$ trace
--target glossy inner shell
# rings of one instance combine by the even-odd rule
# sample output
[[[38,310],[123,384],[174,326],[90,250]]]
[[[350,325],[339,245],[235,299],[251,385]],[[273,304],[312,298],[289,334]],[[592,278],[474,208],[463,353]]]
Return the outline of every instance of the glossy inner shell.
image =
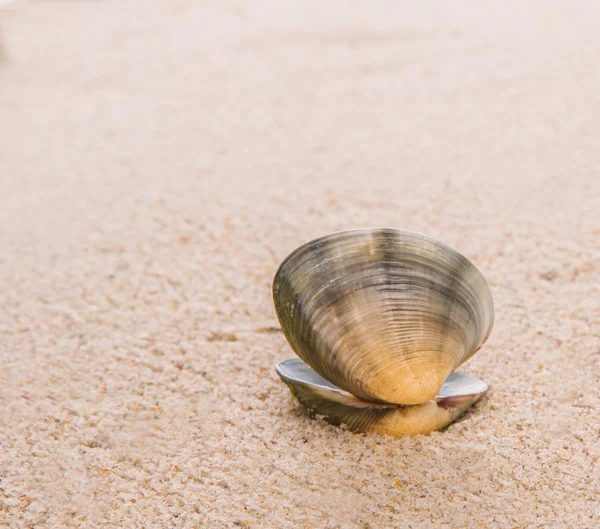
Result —
[[[273,285],[275,308],[284,333],[294,351],[321,376],[340,388],[364,400],[410,405],[424,403],[434,398],[449,375],[485,342],[493,326],[493,303],[486,281],[473,264],[461,255],[443,244],[421,234],[396,229],[367,229],[336,233],[305,244],[292,253],[280,266]]]
[[[455,372],[448,378],[435,399],[419,405],[405,406],[390,404],[381,404],[359,400],[348,393],[336,387],[313,371],[301,359],[295,358],[280,362],[275,368],[281,378],[289,387],[295,397],[314,415],[322,416],[329,422],[335,425],[344,424],[352,431],[357,432],[383,433],[400,437],[408,435],[425,434],[443,428],[462,415],[467,409],[487,392],[487,385],[475,377]]]

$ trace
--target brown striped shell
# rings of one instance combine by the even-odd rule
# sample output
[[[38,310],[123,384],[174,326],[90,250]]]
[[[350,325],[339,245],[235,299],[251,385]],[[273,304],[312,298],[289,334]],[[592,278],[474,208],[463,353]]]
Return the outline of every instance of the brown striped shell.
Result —
[[[481,347],[491,332],[494,316],[492,297],[487,283],[476,267],[461,254],[425,235],[398,229],[376,228],[345,231],[326,236],[304,244],[289,255],[278,269],[273,286],[275,309],[285,335],[295,353],[318,374],[339,388],[365,401],[406,405],[421,404],[434,399],[450,374]]]

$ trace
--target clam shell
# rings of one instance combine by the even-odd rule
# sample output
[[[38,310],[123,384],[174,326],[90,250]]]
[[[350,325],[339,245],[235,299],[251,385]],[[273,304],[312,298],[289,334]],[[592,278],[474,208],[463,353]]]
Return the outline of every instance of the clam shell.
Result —
[[[336,425],[345,424],[352,432],[379,433],[401,437],[409,435],[426,434],[445,427],[459,417],[488,391],[487,385],[476,377],[455,372],[448,377],[435,399],[419,405],[406,406],[368,402],[358,399],[324,379],[298,358],[281,361],[275,368],[279,375],[299,401],[314,415],[322,416],[330,423]]]
[[[483,276],[469,260],[447,246],[425,235],[398,229],[376,228],[340,232],[303,244],[286,258],[277,271],[273,286],[274,304],[283,331],[294,352],[319,375],[338,388],[364,401],[407,405],[421,404],[434,399],[450,374],[481,347],[491,332],[494,316],[491,293]]]

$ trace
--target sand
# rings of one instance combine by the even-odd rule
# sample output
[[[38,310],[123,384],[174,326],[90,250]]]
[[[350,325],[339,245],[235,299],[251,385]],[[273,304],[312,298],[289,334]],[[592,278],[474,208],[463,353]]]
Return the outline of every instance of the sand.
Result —
[[[599,6],[596,2],[544,1],[377,2],[133,0],[31,0],[0,13],[4,52],[0,71],[0,527],[248,528],[596,528],[600,523],[600,62]],[[270,295],[271,280],[280,261],[301,242],[336,230],[367,226],[391,226],[419,231],[438,238],[471,258],[489,280],[496,306],[496,325],[488,343],[463,369],[490,383],[490,396],[444,432],[407,439],[354,434],[307,417],[275,374],[274,363],[293,355],[278,327]]]

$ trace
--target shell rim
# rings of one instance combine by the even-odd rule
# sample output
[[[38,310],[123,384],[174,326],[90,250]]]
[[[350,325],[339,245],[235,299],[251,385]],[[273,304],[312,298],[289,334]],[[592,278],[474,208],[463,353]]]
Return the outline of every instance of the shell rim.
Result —
[[[297,247],[288,254],[279,265],[275,273],[272,285],[272,296],[275,307],[277,306],[275,297],[275,286],[280,275],[284,267],[298,255],[305,251],[313,245],[348,234],[369,233],[386,233],[405,234],[416,237],[439,246],[444,250],[452,254],[465,261],[481,278],[486,288],[491,304],[491,318],[487,334],[481,342],[479,348],[472,352],[469,356],[464,359],[462,363],[466,362],[473,355],[486,343],[492,331],[495,321],[495,308],[493,298],[489,284],[483,274],[479,269],[471,260],[461,253],[443,242],[420,232],[400,228],[384,227],[372,227],[370,228],[355,228],[336,231],[310,240]],[[279,315],[276,310],[276,314],[279,321]]]

